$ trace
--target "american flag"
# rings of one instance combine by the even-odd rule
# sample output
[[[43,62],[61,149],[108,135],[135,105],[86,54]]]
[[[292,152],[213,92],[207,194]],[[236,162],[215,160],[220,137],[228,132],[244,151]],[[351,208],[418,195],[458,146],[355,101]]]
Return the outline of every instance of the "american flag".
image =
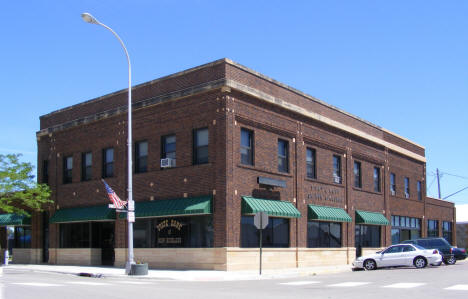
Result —
[[[113,189],[102,179],[102,181],[104,184],[109,198],[115,207],[116,209],[120,209],[124,207],[127,203],[126,201],[122,201],[117,195]]]

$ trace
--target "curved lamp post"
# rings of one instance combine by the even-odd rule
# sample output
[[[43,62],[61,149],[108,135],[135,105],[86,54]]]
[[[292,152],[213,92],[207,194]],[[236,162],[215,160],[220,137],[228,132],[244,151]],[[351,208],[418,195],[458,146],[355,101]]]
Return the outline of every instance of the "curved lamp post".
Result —
[[[134,260],[133,247],[133,222],[130,218],[130,214],[134,214],[134,204],[132,192],[132,119],[131,86],[131,65],[129,55],[127,50],[123,42],[119,36],[112,29],[106,25],[100,22],[94,17],[88,13],[82,13],[81,16],[85,22],[92,24],[100,25],[110,31],[118,40],[123,48],[124,49],[128,64],[128,138],[127,142],[128,146],[128,192],[128,210],[127,214],[128,226],[128,259],[126,263],[126,273],[130,274],[131,264],[135,264]]]

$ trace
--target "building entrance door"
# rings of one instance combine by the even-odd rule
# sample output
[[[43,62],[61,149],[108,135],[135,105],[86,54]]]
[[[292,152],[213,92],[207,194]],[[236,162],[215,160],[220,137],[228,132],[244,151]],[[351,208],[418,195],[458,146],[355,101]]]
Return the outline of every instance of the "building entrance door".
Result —
[[[114,256],[114,223],[112,222],[104,222],[102,223],[101,232],[101,253],[102,265],[106,265],[113,266],[115,257]]]

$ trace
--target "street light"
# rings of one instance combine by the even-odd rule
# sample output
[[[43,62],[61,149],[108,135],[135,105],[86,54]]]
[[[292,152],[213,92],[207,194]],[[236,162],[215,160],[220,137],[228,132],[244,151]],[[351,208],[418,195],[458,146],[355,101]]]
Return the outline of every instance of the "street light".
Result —
[[[128,227],[128,259],[126,263],[126,274],[130,274],[131,265],[136,263],[134,262],[133,245],[133,232],[134,210],[134,204],[132,192],[132,114],[131,91],[131,65],[129,55],[127,50],[123,42],[119,36],[114,32],[114,30],[99,21],[89,13],[82,13],[81,16],[85,22],[92,24],[100,25],[110,31],[118,40],[123,48],[124,49],[128,64],[128,138],[127,142],[128,146],[128,166],[128,209],[127,213]]]

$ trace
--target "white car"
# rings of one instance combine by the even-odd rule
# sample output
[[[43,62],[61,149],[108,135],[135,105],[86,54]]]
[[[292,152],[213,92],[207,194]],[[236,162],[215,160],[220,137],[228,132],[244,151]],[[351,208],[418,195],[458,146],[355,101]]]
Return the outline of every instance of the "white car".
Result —
[[[442,256],[437,249],[426,249],[418,245],[412,244],[397,244],[389,247],[382,251],[369,255],[358,257],[353,263],[353,267],[356,269],[362,268],[366,270],[373,270],[384,267],[407,266],[414,266],[417,268],[423,268],[429,265],[439,266],[442,262]]]

